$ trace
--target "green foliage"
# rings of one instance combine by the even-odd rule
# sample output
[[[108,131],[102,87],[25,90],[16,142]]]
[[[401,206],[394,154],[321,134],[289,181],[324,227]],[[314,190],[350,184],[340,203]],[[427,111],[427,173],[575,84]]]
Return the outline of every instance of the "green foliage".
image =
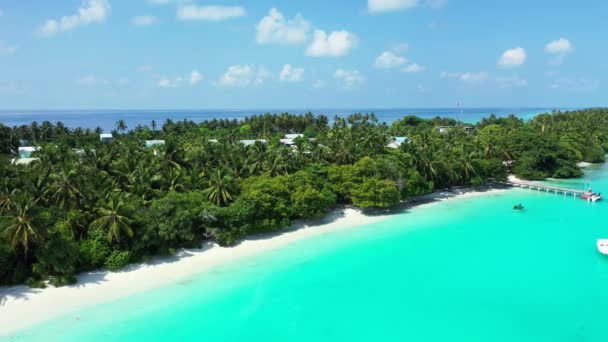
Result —
[[[393,181],[385,180],[380,180],[373,178],[367,178],[360,184],[359,184],[352,189],[352,196],[353,204],[362,208],[388,208],[399,203],[400,195],[395,183]]]
[[[336,203],[336,196],[330,190],[326,189],[320,191],[310,186],[299,187],[296,192],[293,193],[292,198],[292,204],[295,217],[300,218],[318,218],[324,216],[327,212],[328,209]]]
[[[120,251],[116,250],[111,252],[104,264],[105,268],[111,271],[118,271],[126,267],[129,263],[131,259],[131,253],[128,251]]]
[[[156,246],[159,251],[167,251],[171,248],[190,247],[196,247],[202,239],[205,231],[204,225],[214,220],[211,205],[207,203],[205,194],[199,191],[181,193],[171,192],[159,199],[153,200],[146,212],[145,219],[145,226],[142,230],[141,235],[146,242],[148,246]]]
[[[332,206],[352,204],[364,208],[387,208],[409,198],[450,186],[483,185],[488,179],[505,180],[509,171],[524,179],[565,178],[578,177],[583,173],[576,165],[580,161],[603,162],[608,148],[608,109],[589,109],[540,115],[526,122],[513,116],[499,118],[493,115],[481,120],[472,131],[464,132],[464,124],[449,118],[424,119],[408,116],[387,125],[378,121],[375,115],[359,113],[331,120],[323,115],[268,114],[256,115],[242,119],[215,119],[199,123],[168,120],[161,125],[154,122],[150,128],[140,125],[128,131],[124,120],[117,121],[115,140],[110,143],[99,142],[100,129],[67,128],[61,123],[42,122],[10,128],[0,124],[0,154],[15,154],[22,139],[42,148],[34,154],[41,160],[26,167],[0,162],[0,285],[28,282],[33,285],[43,285],[46,280],[55,285],[71,283],[78,272],[105,267],[118,270],[128,263],[159,254],[173,254],[180,248],[198,247],[208,238],[228,247],[253,234],[282,231],[294,220],[322,217]],[[286,134],[304,134],[304,138],[295,139],[295,146],[283,146],[279,141]],[[166,140],[165,148],[145,149],[143,139]],[[408,140],[396,149],[387,148],[387,143],[399,136]],[[269,142],[245,146],[239,139],[264,139]],[[453,126],[446,133],[439,133],[435,126]]]
[[[498,159],[486,159],[484,160],[480,160],[476,162],[477,178],[481,179],[482,181],[488,179],[492,179],[496,181],[507,181],[507,170],[502,160]]]
[[[102,267],[111,252],[110,246],[101,229],[92,229],[87,238],[80,241],[79,246],[80,257],[84,270],[89,270]]]
[[[0,241],[0,285],[6,286],[7,285],[12,285],[24,282],[30,275],[30,270],[27,264],[22,261],[24,260],[14,253],[9,244],[2,241]]]
[[[407,176],[406,185],[402,191],[402,198],[406,198],[411,197],[418,196],[430,193],[434,190],[434,186],[433,182],[427,180],[416,170],[410,170]]]
[[[53,233],[36,252],[36,263],[33,264],[32,269],[35,276],[41,279],[52,277],[56,278],[57,283],[62,283],[71,281],[74,277],[76,273],[76,267],[79,262],[79,250],[77,242],[74,240],[69,229],[67,222],[59,222],[53,232]]]

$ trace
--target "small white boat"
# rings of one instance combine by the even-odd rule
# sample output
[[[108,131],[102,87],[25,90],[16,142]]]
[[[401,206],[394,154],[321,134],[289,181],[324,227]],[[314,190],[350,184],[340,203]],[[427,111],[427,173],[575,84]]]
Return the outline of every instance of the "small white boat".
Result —
[[[581,199],[591,202],[596,202],[602,199],[602,198],[601,194],[591,193],[593,192],[587,192],[589,193],[584,193],[581,197]]]
[[[608,255],[608,239],[598,239],[597,242],[597,248],[599,252],[605,255]]]

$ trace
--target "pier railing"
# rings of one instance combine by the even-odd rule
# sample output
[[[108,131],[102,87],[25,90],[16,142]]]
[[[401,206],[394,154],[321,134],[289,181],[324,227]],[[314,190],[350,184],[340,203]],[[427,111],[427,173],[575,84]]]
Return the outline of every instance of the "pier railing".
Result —
[[[556,194],[572,195],[574,197],[582,196],[583,194],[587,193],[586,191],[574,189],[551,186],[519,181],[508,181],[499,183],[507,186],[514,187],[518,187],[523,189],[538,190],[538,191],[553,192]]]

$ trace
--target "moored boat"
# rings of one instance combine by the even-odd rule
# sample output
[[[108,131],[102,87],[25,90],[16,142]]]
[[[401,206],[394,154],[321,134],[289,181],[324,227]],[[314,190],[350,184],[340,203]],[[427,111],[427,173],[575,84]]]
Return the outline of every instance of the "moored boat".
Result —
[[[601,194],[600,194],[589,192],[582,194],[581,198],[584,200],[592,202],[596,202],[602,199],[602,198]]]
[[[597,248],[599,252],[605,255],[608,255],[608,239],[598,239],[597,242]]]

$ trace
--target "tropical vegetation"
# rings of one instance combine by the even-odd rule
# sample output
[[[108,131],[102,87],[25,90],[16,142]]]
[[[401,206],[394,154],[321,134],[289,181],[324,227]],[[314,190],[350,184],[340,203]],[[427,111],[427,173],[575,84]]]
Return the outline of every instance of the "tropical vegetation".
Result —
[[[20,145],[41,146],[34,156],[39,159],[27,165],[0,162],[0,285],[25,283],[41,287],[47,281],[57,286],[74,282],[76,273],[101,268],[115,270],[155,255],[171,255],[179,249],[200,247],[205,240],[229,247],[248,235],[283,231],[295,220],[322,217],[335,206],[352,205],[366,209],[389,208],[414,197],[452,186],[482,185],[489,180],[505,180],[508,170],[525,179],[577,177],[581,175],[577,162],[602,162],[608,147],[608,110],[592,109],[539,115],[528,122],[513,116],[502,118],[491,116],[465,130],[465,124],[448,118],[423,119],[407,116],[389,125],[378,121],[374,114],[359,114],[331,119],[323,115],[263,114],[240,120],[211,120],[200,123],[168,120],[161,125],[155,122],[129,130],[124,120],[117,121],[113,142],[102,143],[99,138],[102,129],[68,128],[62,123],[41,122],[15,127],[0,126],[0,153],[15,156]],[[284,134],[302,133],[291,146],[280,144]],[[146,149],[144,140],[165,139],[165,145]],[[251,144],[239,143],[245,139],[265,139]],[[438,132],[436,126],[449,126],[448,131]],[[394,137],[406,137],[401,144],[394,143]]]

